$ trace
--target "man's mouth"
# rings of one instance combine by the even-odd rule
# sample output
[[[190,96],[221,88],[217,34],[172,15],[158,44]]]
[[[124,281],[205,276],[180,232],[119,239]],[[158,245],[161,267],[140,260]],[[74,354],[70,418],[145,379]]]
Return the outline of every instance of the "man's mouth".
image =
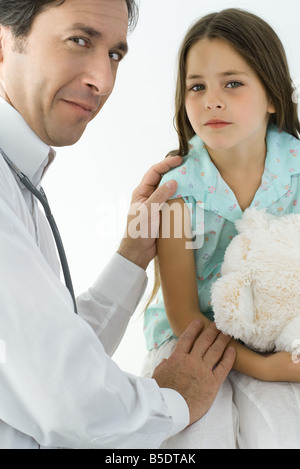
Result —
[[[97,111],[99,106],[96,106],[95,103],[84,102],[67,100],[62,100],[66,103],[72,107],[74,111],[75,111],[86,117],[90,118],[91,117],[93,113]]]

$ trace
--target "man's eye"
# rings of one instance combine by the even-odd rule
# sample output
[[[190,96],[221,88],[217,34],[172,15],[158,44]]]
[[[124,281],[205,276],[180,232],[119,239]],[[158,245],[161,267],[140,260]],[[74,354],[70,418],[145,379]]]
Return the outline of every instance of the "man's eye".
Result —
[[[111,52],[109,55],[112,60],[118,62],[120,62],[122,59],[122,57],[120,53],[115,52]]]
[[[69,41],[71,41],[80,46],[81,47],[86,47],[90,44],[88,44],[88,40],[81,37],[73,37],[69,39],[71,40]]]

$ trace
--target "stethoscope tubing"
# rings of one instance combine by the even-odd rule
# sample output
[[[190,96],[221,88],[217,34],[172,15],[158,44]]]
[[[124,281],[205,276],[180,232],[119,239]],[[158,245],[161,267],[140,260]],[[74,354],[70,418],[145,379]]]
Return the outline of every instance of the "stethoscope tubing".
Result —
[[[77,307],[70,271],[62,240],[56,223],[51,211],[48,201],[43,188],[37,189],[31,182],[8,157],[1,148],[0,151],[4,159],[12,170],[18,177],[22,183],[40,202],[44,209],[46,217],[49,223],[51,230],[53,234],[56,245],[60,259],[66,285],[71,295],[73,301],[75,314],[77,314]]]

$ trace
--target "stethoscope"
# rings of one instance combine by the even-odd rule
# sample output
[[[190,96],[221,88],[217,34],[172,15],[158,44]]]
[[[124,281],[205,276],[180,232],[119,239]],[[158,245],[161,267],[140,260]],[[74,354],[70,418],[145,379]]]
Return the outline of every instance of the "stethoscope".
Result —
[[[60,259],[66,285],[70,293],[73,300],[75,313],[77,314],[77,309],[75,297],[70,273],[66,256],[61,237],[59,232],[44,191],[41,187],[39,191],[31,182],[7,156],[1,148],[0,151],[1,154],[9,166],[12,170],[18,177],[24,186],[39,200],[43,207],[54,237]]]

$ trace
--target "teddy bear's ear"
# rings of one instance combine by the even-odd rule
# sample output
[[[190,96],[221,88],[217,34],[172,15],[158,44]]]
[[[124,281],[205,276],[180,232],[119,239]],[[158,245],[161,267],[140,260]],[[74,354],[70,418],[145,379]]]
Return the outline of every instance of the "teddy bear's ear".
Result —
[[[268,229],[269,221],[275,217],[268,213],[267,213],[265,209],[258,210],[255,208],[249,208],[245,210],[245,211],[241,219],[236,221],[235,224],[236,228],[239,233],[245,232],[248,229],[252,230],[255,229]]]

